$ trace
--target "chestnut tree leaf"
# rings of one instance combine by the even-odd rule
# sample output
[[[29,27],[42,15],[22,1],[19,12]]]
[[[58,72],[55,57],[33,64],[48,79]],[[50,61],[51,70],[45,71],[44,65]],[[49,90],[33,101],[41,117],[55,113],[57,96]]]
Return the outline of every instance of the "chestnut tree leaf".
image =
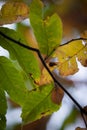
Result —
[[[44,116],[49,115],[53,112],[58,110],[60,108],[61,104],[62,103],[58,104],[54,104],[51,99],[51,95],[53,88],[53,84],[46,84],[48,85],[44,85],[40,87],[39,88],[37,91],[33,91],[33,89],[30,93],[29,91],[27,99],[25,102],[25,104],[23,108],[22,118],[24,123],[26,123],[34,121],[38,119],[39,119]]]
[[[20,105],[23,105],[24,101],[24,97],[27,97],[25,96],[27,91],[26,85],[24,81],[23,77],[20,72],[16,69],[14,65],[11,61],[11,60],[5,57],[1,56],[0,57],[0,88],[1,88],[7,92],[13,101],[14,101]]]
[[[63,45],[57,48],[55,52],[54,57],[57,57],[58,59],[57,67],[59,71],[60,74],[64,76],[69,76],[67,75],[75,74],[79,69],[78,70],[77,60],[84,66],[86,67],[87,65],[87,45],[85,42],[84,44],[82,40],[77,40],[79,41],[73,41],[68,44]]]
[[[34,79],[34,80],[38,81],[40,77],[40,71],[39,64],[37,60],[32,51],[26,49],[18,45],[17,45],[11,41],[6,39],[7,38],[5,38],[1,36],[0,37],[0,41],[1,39],[0,45],[4,48],[9,51],[10,55],[10,57],[13,61],[15,63],[17,61],[19,65],[25,73],[28,78],[29,78],[29,77]],[[20,37],[20,34],[13,30],[6,28],[2,28],[1,26],[0,31],[4,33],[8,36],[18,41],[20,41],[24,43],[25,44],[27,43],[23,40],[24,39]],[[32,77],[29,76],[31,75]],[[17,64],[16,65],[17,67]]]
[[[20,1],[7,1],[2,7],[0,11],[0,25],[9,24],[19,22],[23,20],[28,17],[29,12],[29,8],[28,7],[24,2]]]
[[[1,39],[0,45],[10,52],[10,57],[8,58],[1,56],[0,59],[0,87],[4,89],[9,95],[11,99],[22,107],[22,118],[24,123],[32,122],[42,117],[50,114],[55,111],[56,111],[60,108],[61,104],[61,101],[60,104],[56,104],[52,101],[51,97],[51,93],[53,89],[54,85],[55,84],[48,84],[34,88],[32,86],[32,89],[31,90],[27,89],[27,87],[24,75],[23,76],[23,72],[27,74],[27,78],[30,74],[29,80],[30,78],[35,78],[35,79],[39,76],[35,73],[37,73],[40,75],[40,73],[38,73],[39,66],[38,66],[36,58],[34,56],[33,52],[31,52],[31,51],[21,47],[11,41],[6,39],[6,38],[1,35],[0,36],[0,41]],[[4,33],[8,36],[18,41],[20,40],[21,42],[22,38],[21,40],[19,36],[14,30],[12,30],[5,28],[0,28],[0,31]],[[13,63],[16,61],[17,61],[18,65]],[[32,77],[32,75],[33,73],[35,77]],[[32,84],[30,85],[34,86]],[[34,63],[33,61],[34,59]],[[22,72],[21,70],[22,68]]]
[[[32,27],[37,41],[39,46],[39,48],[42,53],[47,55],[47,56],[51,54],[58,45],[59,47],[62,37],[62,23],[58,15],[56,14],[51,15],[53,16],[49,16],[45,18],[44,15],[44,6],[40,0],[33,0],[32,4],[31,2],[30,11],[30,22]]]

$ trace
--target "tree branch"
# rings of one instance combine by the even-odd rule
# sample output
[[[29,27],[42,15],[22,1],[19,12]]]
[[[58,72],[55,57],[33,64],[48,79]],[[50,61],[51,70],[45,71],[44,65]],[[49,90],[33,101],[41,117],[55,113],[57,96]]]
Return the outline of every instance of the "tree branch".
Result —
[[[78,38],[70,40],[67,42],[63,44],[59,45],[59,47],[62,46],[69,44],[71,42],[81,40],[87,40],[87,38],[83,38],[82,37]],[[46,56],[44,60],[46,61],[56,49],[55,49],[47,56]]]
[[[33,51],[37,53],[42,63],[50,75],[54,81],[54,82],[58,84],[58,85],[69,97],[79,109],[81,113],[85,113],[83,114],[87,115],[87,113],[82,107],[74,98],[73,96],[72,98],[72,96],[63,86],[54,76],[49,69],[46,64],[39,50],[39,49],[34,48],[26,45],[18,41],[17,41],[14,39],[6,35],[2,32],[0,30],[0,35],[8,40],[9,40],[16,44],[29,50]],[[66,43],[67,44],[75,40],[87,40],[87,39],[81,38],[77,39],[74,39]]]
[[[65,43],[60,45],[61,46],[63,46],[70,43],[71,42],[81,40],[87,40],[87,38],[83,38],[82,37],[74,39],[68,41],[68,42]]]

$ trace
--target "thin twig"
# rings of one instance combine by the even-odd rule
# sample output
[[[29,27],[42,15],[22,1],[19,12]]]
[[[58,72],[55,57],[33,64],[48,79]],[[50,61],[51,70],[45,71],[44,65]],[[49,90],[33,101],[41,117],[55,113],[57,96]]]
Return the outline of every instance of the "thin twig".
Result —
[[[87,38],[83,38],[82,37],[78,38],[70,40],[67,42],[58,46],[57,48],[68,44],[74,41],[83,40],[87,40]],[[44,60],[46,61],[56,49],[54,49],[50,54],[46,56]]]
[[[50,76],[51,76],[55,83],[57,83],[59,87],[68,95],[72,101],[75,103],[76,106],[79,108],[80,111],[86,115],[87,115],[87,112],[82,108],[82,106],[72,97],[71,94],[64,88],[63,85],[56,79],[47,66],[46,63],[44,62],[44,60],[40,52],[38,49],[28,46],[18,41],[17,41],[14,39],[4,34],[3,32],[0,31],[0,35],[2,36],[8,40],[12,41],[14,43],[20,46],[26,48],[26,49],[36,52],[38,55],[43,65],[44,65],[45,68],[45,67],[49,74],[50,74]],[[76,39],[76,40],[85,40],[84,38]],[[67,42],[67,45],[70,41],[69,42]],[[71,41],[73,41],[72,39]],[[87,40],[87,39],[86,39]]]
[[[74,41],[83,40],[87,40],[87,38],[83,38],[82,37],[74,39],[68,41],[68,42],[65,43],[60,45],[61,46],[63,46],[70,43]]]

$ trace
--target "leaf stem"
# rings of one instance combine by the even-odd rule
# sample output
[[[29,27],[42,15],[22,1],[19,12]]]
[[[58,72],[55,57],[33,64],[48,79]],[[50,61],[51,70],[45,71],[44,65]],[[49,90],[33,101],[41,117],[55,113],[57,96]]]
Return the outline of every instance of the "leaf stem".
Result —
[[[85,113],[83,114],[87,115],[87,113],[82,107],[72,96],[63,86],[54,76],[51,72],[49,68],[47,66],[39,50],[39,49],[34,48],[26,45],[18,41],[17,41],[14,39],[8,36],[2,32],[0,30],[0,35],[7,39],[8,40],[9,40],[16,44],[29,50],[33,51],[37,53],[42,63],[52,78],[53,79],[55,83],[57,83],[60,88],[66,93],[75,104],[79,109],[81,113]],[[81,38],[77,39],[73,39],[70,41],[65,44],[67,44],[75,40],[87,40],[86,38]]]

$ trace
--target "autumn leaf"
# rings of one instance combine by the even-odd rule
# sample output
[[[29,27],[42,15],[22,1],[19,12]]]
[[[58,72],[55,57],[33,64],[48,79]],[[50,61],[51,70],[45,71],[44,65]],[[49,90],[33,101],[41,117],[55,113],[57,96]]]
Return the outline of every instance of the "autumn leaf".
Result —
[[[15,1],[9,1],[5,3],[2,7],[0,13],[0,25],[9,24],[19,22],[23,20],[28,17],[29,11],[29,9],[27,5],[23,2],[17,1],[19,2]]]
[[[77,60],[84,66],[86,67],[87,65],[87,44],[82,41],[83,40],[79,40],[77,41],[73,41],[67,44],[61,46],[57,48],[55,52],[53,57],[57,57],[58,59],[57,67],[59,71],[60,75],[65,76],[72,75],[70,74],[75,74],[79,69],[78,70]]]
[[[48,84],[52,82],[53,81],[52,78],[48,72],[45,68],[44,66],[41,71],[41,74],[39,84],[40,85]],[[48,67],[48,64],[47,65]]]

